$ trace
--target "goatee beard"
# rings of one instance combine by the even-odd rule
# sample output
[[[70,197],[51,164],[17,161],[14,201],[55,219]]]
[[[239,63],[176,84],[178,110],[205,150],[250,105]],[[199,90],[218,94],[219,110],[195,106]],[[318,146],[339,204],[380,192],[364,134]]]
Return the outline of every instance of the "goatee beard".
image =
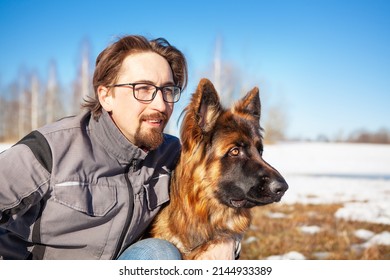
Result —
[[[165,114],[161,113],[157,113],[155,114],[150,115],[142,117],[141,116],[140,124],[137,130],[135,137],[135,144],[139,147],[145,150],[154,150],[156,149],[162,144],[164,140],[164,136],[163,131],[165,127],[167,121],[167,117]],[[161,119],[163,123],[162,128],[151,128],[147,130],[146,131],[142,129],[142,122],[146,119]]]

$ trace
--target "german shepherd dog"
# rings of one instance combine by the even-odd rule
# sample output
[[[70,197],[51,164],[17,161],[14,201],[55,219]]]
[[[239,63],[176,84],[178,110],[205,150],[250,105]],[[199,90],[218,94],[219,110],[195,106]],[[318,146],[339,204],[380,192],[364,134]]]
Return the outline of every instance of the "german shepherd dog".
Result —
[[[206,79],[202,79],[192,97],[190,104],[186,107],[180,134],[182,145],[182,149],[179,161],[172,175],[170,189],[170,203],[161,210],[152,224],[151,233],[152,237],[164,239],[173,243],[181,252],[183,259],[195,259],[211,245],[233,238],[240,238],[249,227],[251,219],[250,209],[255,206],[260,206],[280,201],[288,187],[280,173],[262,159],[263,147],[260,120],[261,107],[258,87],[254,88],[249,92],[230,109],[223,109],[218,95],[212,83]]]

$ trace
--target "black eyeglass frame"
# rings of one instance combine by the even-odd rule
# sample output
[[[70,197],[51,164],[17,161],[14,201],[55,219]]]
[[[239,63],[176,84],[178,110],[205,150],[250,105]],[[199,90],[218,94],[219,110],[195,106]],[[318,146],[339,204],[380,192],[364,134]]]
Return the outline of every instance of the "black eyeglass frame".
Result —
[[[175,103],[179,101],[181,96],[181,91],[182,91],[181,87],[174,85],[164,86],[160,87],[150,83],[141,82],[143,83],[131,83],[115,84],[107,86],[108,87],[116,87],[131,86],[132,88],[134,98],[139,101],[144,102],[152,102],[157,94],[157,93],[159,89],[162,93],[163,100],[168,103]],[[146,99],[148,100],[137,98],[135,92],[135,86],[137,86],[138,85],[145,85],[152,86],[156,89],[155,90],[152,95],[151,99]],[[169,88],[167,87],[172,87],[176,89],[179,89],[179,93],[174,96],[175,98],[178,94],[178,96],[177,100],[171,101],[166,100],[166,94],[164,90],[164,88]]]

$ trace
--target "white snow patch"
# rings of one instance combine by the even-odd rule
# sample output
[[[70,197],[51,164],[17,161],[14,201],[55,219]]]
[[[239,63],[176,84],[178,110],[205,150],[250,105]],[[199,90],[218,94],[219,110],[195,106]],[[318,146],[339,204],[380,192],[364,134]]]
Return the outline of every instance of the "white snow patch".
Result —
[[[386,231],[382,232],[383,233],[376,234],[372,232],[364,230],[357,230],[360,232],[358,238],[362,237],[362,239],[366,239],[367,241],[363,243],[359,244],[354,244],[351,246],[351,250],[353,250],[359,253],[360,253],[366,249],[376,245],[389,246],[390,246],[390,232]],[[357,232],[355,232],[355,235],[357,235]]]
[[[383,232],[375,235],[366,242],[361,245],[366,248],[370,247],[374,245],[379,245],[390,246],[390,232],[386,231]]]
[[[281,255],[274,255],[267,257],[267,260],[304,260],[307,258],[302,254],[300,253],[295,251],[291,251],[291,252]]]
[[[374,236],[375,234],[374,232],[364,229],[358,229],[360,230],[356,230],[354,233],[355,236],[363,240],[368,240]]]
[[[271,218],[276,219],[286,218],[287,216],[286,214],[278,212],[268,212],[267,215],[267,217]]]
[[[302,226],[299,228],[302,233],[308,234],[312,235],[317,233],[321,231],[321,228],[318,226]]]
[[[381,202],[352,202],[344,204],[344,207],[337,210],[334,217],[346,220],[357,221],[361,221],[363,222],[368,221],[373,223],[386,224],[390,225],[390,206],[389,202],[379,201]]]

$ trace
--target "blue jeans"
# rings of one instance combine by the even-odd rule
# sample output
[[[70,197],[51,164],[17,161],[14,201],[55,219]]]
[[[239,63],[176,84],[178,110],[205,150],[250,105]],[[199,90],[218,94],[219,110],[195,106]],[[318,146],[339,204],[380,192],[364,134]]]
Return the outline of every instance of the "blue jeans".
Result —
[[[171,243],[165,240],[154,238],[147,238],[149,239],[144,239],[137,242],[128,247],[118,258],[118,260],[181,260],[181,255],[178,249]]]

